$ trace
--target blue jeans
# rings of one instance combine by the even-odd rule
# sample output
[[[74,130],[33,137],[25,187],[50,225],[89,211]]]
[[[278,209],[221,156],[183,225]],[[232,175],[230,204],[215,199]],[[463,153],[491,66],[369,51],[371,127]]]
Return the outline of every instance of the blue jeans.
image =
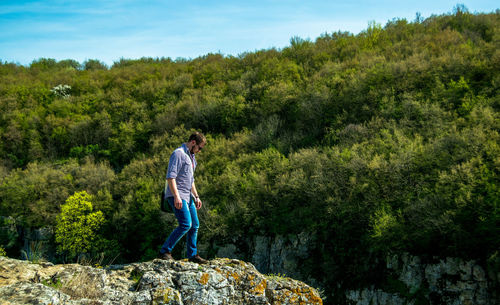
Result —
[[[182,208],[180,209],[175,208],[174,203],[174,197],[167,197],[169,204],[174,211],[179,224],[177,228],[172,232],[163,245],[159,253],[171,252],[180,239],[187,233],[187,257],[190,258],[194,257],[197,253],[197,234],[199,226],[199,222],[195,205],[194,200],[190,199],[189,205],[185,200],[182,200]]]

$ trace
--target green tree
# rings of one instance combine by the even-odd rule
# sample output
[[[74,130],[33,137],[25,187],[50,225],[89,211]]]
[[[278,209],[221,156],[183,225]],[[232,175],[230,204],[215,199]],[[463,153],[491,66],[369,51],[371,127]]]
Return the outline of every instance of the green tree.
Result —
[[[107,68],[106,64],[105,64],[100,61],[96,59],[88,59],[90,60],[86,60],[83,64],[85,70],[106,70]]]
[[[66,203],[61,206],[61,212],[58,216],[55,237],[58,244],[58,250],[63,253],[67,253],[71,258],[81,253],[91,252],[98,249],[98,246],[101,241],[99,234],[99,230],[105,221],[102,211],[93,212],[92,202],[91,204],[92,196],[85,191],[77,192],[66,200]]]

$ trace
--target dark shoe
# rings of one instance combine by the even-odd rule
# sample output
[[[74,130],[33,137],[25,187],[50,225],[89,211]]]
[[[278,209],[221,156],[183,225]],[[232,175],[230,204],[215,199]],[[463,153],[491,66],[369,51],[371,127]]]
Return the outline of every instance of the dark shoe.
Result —
[[[194,257],[187,259],[191,262],[197,263],[200,264],[207,264],[208,262],[208,260],[202,258],[198,255],[195,255]]]
[[[160,253],[158,257],[160,259],[169,261],[167,260],[176,260],[172,257],[171,253],[167,252],[165,253]]]

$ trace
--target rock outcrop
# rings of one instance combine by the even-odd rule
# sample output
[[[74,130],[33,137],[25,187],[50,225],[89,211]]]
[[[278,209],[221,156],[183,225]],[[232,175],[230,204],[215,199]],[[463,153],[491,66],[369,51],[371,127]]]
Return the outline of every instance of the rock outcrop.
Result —
[[[497,267],[488,269],[487,264],[472,260],[466,261],[459,258],[423,258],[405,253],[388,255],[385,262],[385,271],[377,265],[370,269],[380,271],[379,282],[364,283],[357,288],[342,291],[338,290],[336,297],[346,303],[354,305],[447,304],[453,305],[466,304],[482,304],[487,305],[500,304],[500,274]],[[328,285],[314,274],[308,273],[303,266],[315,260],[310,256],[316,244],[315,233],[302,232],[298,234],[250,237],[244,240],[236,240],[224,245],[215,245],[217,256],[221,256],[251,260],[259,271],[266,273],[275,273],[284,274],[303,281],[328,293],[332,291],[332,285]],[[495,266],[500,266],[500,257],[490,263]],[[345,279],[339,278],[337,282],[339,284]],[[336,300],[327,300],[334,303]],[[246,249],[245,253],[239,251]]]
[[[257,236],[238,242],[243,242],[248,250],[247,253],[238,252],[239,247],[234,244],[226,244],[222,246],[216,246],[217,250],[216,256],[221,257],[226,257],[238,259],[249,259],[259,271],[264,273],[283,274],[298,279],[303,280],[311,284],[315,285],[319,282],[308,274],[302,274],[302,262],[309,258],[311,249],[315,240],[314,234],[307,232],[303,232],[299,234],[278,235],[270,237],[266,236]]]
[[[186,261],[165,261],[156,259],[150,262],[136,263],[124,265],[114,265],[104,268],[97,268],[75,264],[55,265],[48,263],[35,264],[0,256],[0,304],[148,304],[211,304],[323,304],[317,291],[303,283],[292,279],[273,276],[265,276],[258,272],[252,264],[233,259],[214,259],[206,265],[200,265]]]
[[[489,287],[500,280],[500,275],[491,274],[489,282],[485,270],[474,261],[466,261],[456,258],[447,258],[431,263],[423,263],[419,257],[407,254],[399,255],[394,255],[387,257],[386,265],[388,276],[392,278],[392,291],[385,291],[379,288],[372,287],[359,290],[346,291],[347,300],[352,304],[361,305],[417,304],[423,302],[427,304],[469,304],[488,305],[497,304],[496,296],[492,294],[494,287]]]

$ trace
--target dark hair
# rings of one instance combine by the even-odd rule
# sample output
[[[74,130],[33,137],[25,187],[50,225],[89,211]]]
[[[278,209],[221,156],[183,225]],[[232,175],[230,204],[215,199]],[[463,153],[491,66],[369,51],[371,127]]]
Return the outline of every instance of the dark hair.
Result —
[[[203,144],[201,143],[206,143],[206,139],[204,135],[203,134],[199,132],[196,132],[190,135],[188,142],[195,140],[197,145]]]

